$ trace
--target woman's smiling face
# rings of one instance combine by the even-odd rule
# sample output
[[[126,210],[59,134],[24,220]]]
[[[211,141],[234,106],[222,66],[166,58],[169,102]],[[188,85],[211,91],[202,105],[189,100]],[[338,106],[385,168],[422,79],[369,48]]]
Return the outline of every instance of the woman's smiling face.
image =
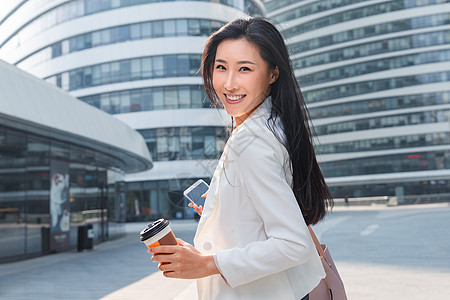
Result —
[[[269,69],[269,64],[261,56],[257,47],[253,44],[242,38],[243,39],[230,39],[222,41],[217,47],[213,75],[213,85],[214,89],[224,106],[228,114],[234,117],[238,126],[263,102],[270,92],[270,85],[278,79],[278,68]]]

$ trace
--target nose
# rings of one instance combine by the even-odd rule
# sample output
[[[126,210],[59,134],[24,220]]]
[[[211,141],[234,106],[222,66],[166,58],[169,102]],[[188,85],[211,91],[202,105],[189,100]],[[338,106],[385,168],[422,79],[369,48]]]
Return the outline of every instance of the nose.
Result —
[[[236,77],[234,73],[233,72],[229,72],[227,75],[227,77],[225,83],[224,88],[230,91],[232,91],[238,89],[238,85]]]

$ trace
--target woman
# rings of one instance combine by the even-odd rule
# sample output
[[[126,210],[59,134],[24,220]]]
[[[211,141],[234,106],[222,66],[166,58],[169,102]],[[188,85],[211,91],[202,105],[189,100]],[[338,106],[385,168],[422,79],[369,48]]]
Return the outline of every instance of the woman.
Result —
[[[261,18],[237,19],[227,24],[208,39],[202,56],[202,74],[207,95],[213,103],[221,103],[232,118],[234,127],[212,179],[204,207],[194,207],[201,217],[194,241],[195,248],[180,240],[182,247],[172,246],[162,246],[151,249],[152,260],[160,263],[159,268],[166,277],[198,279],[197,283],[199,299],[308,299],[308,293],[326,276],[306,225],[319,222],[326,215],[326,207],[332,204],[332,199],[315,158],[305,105],[291,66],[287,49],[279,32],[273,25]]]

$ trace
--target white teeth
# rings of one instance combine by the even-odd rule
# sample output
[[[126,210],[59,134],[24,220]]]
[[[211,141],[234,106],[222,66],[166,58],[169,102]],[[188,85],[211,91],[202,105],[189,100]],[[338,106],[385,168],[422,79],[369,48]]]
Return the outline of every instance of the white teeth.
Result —
[[[232,95],[226,95],[228,99],[233,100],[231,101],[236,101],[244,97],[244,95],[230,96]]]

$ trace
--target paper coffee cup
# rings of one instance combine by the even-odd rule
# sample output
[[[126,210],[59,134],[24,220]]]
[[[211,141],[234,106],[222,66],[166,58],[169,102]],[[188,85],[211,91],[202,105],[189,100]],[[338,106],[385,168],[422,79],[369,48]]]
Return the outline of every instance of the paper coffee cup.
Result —
[[[162,245],[178,245],[176,238],[170,226],[170,222],[164,219],[160,219],[150,224],[140,232],[140,240],[149,248],[150,248]]]

